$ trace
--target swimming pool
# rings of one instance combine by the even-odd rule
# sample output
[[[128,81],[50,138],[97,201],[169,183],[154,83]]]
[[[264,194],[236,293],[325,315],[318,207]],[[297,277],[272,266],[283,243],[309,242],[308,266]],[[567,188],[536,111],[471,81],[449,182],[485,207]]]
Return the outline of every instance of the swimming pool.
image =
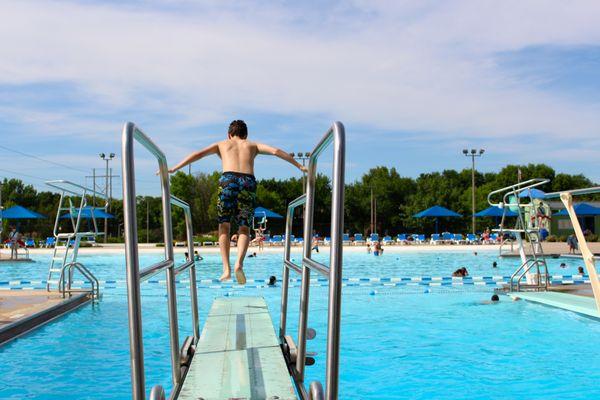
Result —
[[[596,383],[599,376],[590,376],[585,372],[600,370],[600,357],[596,352],[586,352],[600,344],[600,327],[597,322],[571,313],[524,302],[512,302],[505,298],[497,305],[482,304],[490,295],[492,286],[386,286],[365,280],[344,287],[342,338],[341,399],[443,398],[447,399],[528,398],[594,398],[600,396]],[[85,307],[0,348],[0,398],[121,399],[130,398],[129,353],[123,255],[92,255],[80,257],[104,283],[103,299],[99,304]],[[497,253],[459,251],[448,253],[389,253],[380,257],[354,252],[345,253],[344,277],[349,278],[366,278],[428,276],[447,276],[458,267],[466,266],[473,275],[508,275],[519,262],[515,259],[496,259]],[[168,348],[168,325],[164,286],[159,278],[143,285],[143,297],[146,373],[147,388],[158,383],[170,388],[170,372]],[[309,325],[318,331],[317,338],[309,343],[309,351],[318,352],[316,365],[307,368],[307,381],[324,377],[327,284],[323,282],[312,287]],[[276,324],[278,320],[280,289],[264,287],[260,282],[243,289],[227,285],[223,287],[206,282],[199,290],[200,315],[203,319],[213,298],[221,296],[258,295],[266,299]],[[23,280],[35,287],[45,274],[47,257],[39,256],[34,264],[8,264],[0,266],[0,282]],[[262,279],[281,273],[281,255],[265,254],[247,261],[248,278]],[[178,284],[181,336],[191,331],[186,282]],[[199,265],[199,279],[215,278],[220,268],[218,255],[207,255]],[[289,332],[296,330],[299,288],[295,284],[290,291]],[[550,260],[552,273],[575,273],[580,260]],[[161,256],[157,254],[141,257],[144,266]],[[315,259],[326,262],[327,255],[321,252]],[[490,268],[493,261],[499,261],[499,269]],[[561,262],[567,262],[566,270],[559,267]]]

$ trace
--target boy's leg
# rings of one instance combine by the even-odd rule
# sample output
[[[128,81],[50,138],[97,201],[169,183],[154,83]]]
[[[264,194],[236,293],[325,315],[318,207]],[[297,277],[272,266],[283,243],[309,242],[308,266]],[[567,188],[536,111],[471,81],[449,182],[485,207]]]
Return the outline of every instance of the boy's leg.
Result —
[[[231,275],[230,260],[230,223],[219,223],[219,243],[220,253],[222,258],[223,268],[223,273],[220,279],[222,281],[230,279]]]
[[[249,228],[246,226],[240,226],[238,233],[238,243],[237,248],[238,246],[237,259],[235,265],[235,271],[243,269],[243,262],[245,258],[247,251],[249,243]]]

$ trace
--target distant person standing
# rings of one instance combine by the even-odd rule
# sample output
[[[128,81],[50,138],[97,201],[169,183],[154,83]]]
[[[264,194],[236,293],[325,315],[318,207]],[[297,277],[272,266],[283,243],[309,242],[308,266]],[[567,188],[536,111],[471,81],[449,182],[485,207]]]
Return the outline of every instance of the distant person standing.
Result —
[[[578,248],[578,244],[576,236],[573,234],[572,234],[568,236],[567,240],[567,244],[569,247],[569,254],[574,254],[575,252]]]
[[[19,236],[19,232],[17,230],[15,226],[11,226],[10,229],[7,242],[11,250],[11,259],[17,259],[18,255],[18,245],[19,247],[18,241],[20,240]]]

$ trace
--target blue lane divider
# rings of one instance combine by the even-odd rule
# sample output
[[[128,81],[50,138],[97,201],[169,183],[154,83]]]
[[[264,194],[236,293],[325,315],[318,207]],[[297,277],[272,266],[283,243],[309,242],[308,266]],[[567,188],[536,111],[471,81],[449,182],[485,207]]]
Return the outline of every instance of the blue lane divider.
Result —
[[[349,278],[344,280],[342,287],[416,287],[422,286],[433,287],[494,286],[501,286],[509,283],[509,277],[413,277],[409,278]],[[197,288],[212,289],[225,289],[264,288],[268,287],[264,279],[248,280],[247,285],[239,285],[233,282],[225,283],[215,280],[201,280]],[[44,290],[46,281],[16,280],[0,281],[0,289],[19,290]],[[551,279],[551,284],[580,284],[589,283],[588,277],[579,275],[566,275]],[[100,289],[125,289],[125,281],[113,280],[99,281]],[[327,286],[327,280],[316,280],[311,280],[311,286]],[[73,289],[83,289],[85,284],[90,284],[85,281],[74,281]],[[299,287],[300,281],[290,282],[290,287]],[[189,285],[189,281],[176,281],[180,285]],[[166,281],[155,281],[156,284],[164,284]],[[146,284],[153,284],[151,280]]]

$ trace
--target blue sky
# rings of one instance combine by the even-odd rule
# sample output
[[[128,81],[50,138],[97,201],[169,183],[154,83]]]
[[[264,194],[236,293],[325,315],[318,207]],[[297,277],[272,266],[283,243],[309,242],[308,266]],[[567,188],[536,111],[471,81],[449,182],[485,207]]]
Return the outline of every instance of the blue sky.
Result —
[[[97,153],[108,152],[120,153],[120,133],[124,121],[135,121],[163,148],[172,164],[191,151],[224,137],[229,121],[241,118],[249,123],[251,137],[293,151],[309,151],[334,119],[344,122],[348,134],[347,175],[351,181],[375,165],[394,166],[406,176],[447,168],[465,168],[470,164],[460,151],[466,147],[487,149],[477,168],[491,172],[508,163],[544,162],[563,172],[584,173],[599,183],[600,134],[600,3],[593,1],[425,1],[320,1],[298,2],[153,0],[149,1],[25,1],[0,1],[0,38],[0,130],[4,148],[0,148],[0,177],[19,177],[41,189],[45,179],[68,179],[85,184],[86,171],[104,166]],[[151,159],[139,151],[138,193],[159,192]],[[298,172],[277,160],[265,158],[257,162],[257,177],[289,177]],[[195,163],[192,171],[211,171],[219,167],[217,158]],[[61,167],[11,151],[7,148],[70,166]],[[120,160],[112,164],[119,174]],[[323,173],[330,166],[325,158]]]

